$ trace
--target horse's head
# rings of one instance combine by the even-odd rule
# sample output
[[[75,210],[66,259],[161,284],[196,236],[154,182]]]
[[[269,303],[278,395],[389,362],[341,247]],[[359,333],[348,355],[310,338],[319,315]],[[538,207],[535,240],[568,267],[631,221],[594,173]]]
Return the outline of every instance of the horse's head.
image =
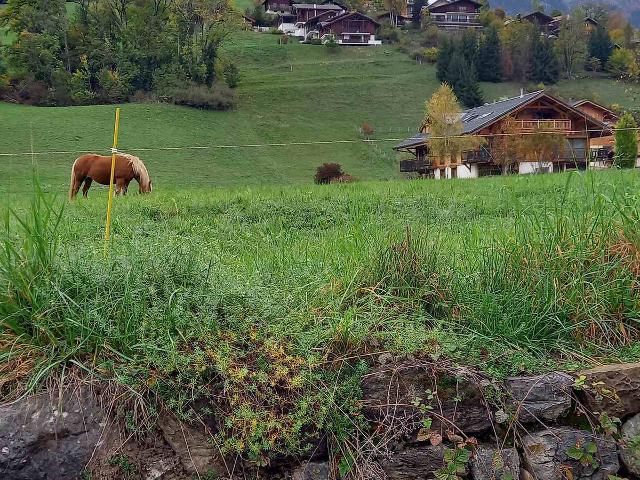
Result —
[[[152,191],[152,183],[150,179],[148,182],[139,184],[139,192],[140,194],[153,192]]]

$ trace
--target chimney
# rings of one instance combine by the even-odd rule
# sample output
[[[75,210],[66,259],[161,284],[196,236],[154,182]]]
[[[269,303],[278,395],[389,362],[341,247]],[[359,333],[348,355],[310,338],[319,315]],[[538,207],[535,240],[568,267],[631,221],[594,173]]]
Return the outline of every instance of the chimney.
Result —
[[[520,98],[523,98],[524,94],[523,88],[521,88],[520,91]]]

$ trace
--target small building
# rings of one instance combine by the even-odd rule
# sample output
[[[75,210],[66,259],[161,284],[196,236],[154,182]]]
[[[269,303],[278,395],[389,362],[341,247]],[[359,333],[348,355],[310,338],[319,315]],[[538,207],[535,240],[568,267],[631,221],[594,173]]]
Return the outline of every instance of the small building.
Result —
[[[544,13],[539,11],[536,11],[520,17],[521,21],[526,21],[534,24],[538,26],[542,32],[548,35],[557,35],[558,31],[558,23],[554,21],[554,17],[549,16]]]
[[[486,139],[486,143],[477,149],[463,152],[456,158],[438,158],[430,153],[428,126],[423,125],[418,133],[394,147],[396,151],[412,153],[414,159],[401,161],[400,168],[402,172],[414,172],[424,176],[436,178],[473,178],[483,176],[501,174],[501,168],[496,160],[494,146],[496,139],[501,135],[503,122],[509,118],[513,120],[520,135],[527,135],[540,130],[560,134],[566,139],[565,147],[556,157],[546,161],[537,162],[524,159],[516,162],[512,167],[514,172],[524,174],[553,172],[599,166],[593,163],[591,155],[591,142],[595,138],[611,135],[611,131],[608,125],[573,106],[542,90],[502,100],[464,111],[460,118],[464,135],[479,135]]]
[[[306,25],[309,20],[317,18],[321,16],[335,16],[345,11],[341,6],[332,3],[320,4],[307,4],[293,3],[289,14],[282,14],[280,17],[279,30],[286,34],[305,39],[308,29]]]
[[[375,39],[375,34],[380,24],[371,18],[359,12],[342,12],[341,14],[328,18],[322,18],[316,23],[317,29],[312,34],[323,40],[333,37],[339,45],[359,45],[363,46],[372,45],[380,45],[382,41]]]
[[[441,29],[446,30],[481,29],[482,25],[479,20],[480,9],[482,5],[478,2],[474,0],[438,0],[423,8],[429,12],[429,18],[431,22]]]

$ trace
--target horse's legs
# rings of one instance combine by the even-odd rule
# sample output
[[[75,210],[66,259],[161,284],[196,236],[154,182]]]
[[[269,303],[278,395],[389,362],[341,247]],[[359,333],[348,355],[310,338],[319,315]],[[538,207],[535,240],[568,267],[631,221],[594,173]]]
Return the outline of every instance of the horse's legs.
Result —
[[[123,190],[122,194],[125,195],[127,194],[128,188],[130,181],[131,180],[124,180],[123,186]]]
[[[83,197],[87,198],[88,196],[88,191],[92,183],[92,178],[88,177],[84,180],[83,190],[82,188],[83,196]]]
[[[115,191],[116,195],[120,195],[125,187],[125,182],[123,179],[119,178],[120,179],[116,179],[116,186]]]

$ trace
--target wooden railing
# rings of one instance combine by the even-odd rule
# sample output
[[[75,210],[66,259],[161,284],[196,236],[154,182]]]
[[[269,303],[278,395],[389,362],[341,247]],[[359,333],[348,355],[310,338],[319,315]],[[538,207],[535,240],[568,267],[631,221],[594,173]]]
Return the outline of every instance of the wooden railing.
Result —
[[[571,124],[571,120],[561,119],[546,119],[542,120],[515,120],[516,124],[521,130],[526,131],[542,130],[543,131],[571,131],[572,126]]]

